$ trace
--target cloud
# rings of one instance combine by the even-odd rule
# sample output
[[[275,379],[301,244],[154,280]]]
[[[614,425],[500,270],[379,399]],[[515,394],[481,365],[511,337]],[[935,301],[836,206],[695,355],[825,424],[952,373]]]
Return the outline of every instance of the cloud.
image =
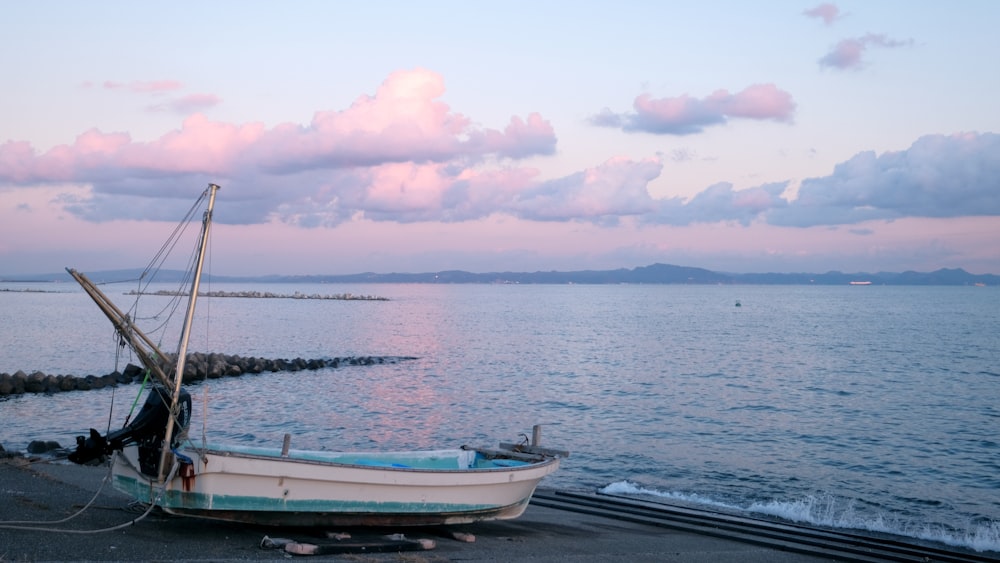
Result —
[[[398,223],[435,222],[453,223],[505,216],[532,222],[578,222],[606,227],[627,220],[637,225],[749,224],[762,223],[785,227],[859,225],[872,220],[890,221],[908,217],[1000,216],[1000,136],[992,133],[924,136],[899,152],[863,152],[836,166],[829,176],[802,180],[793,199],[786,195],[789,182],[776,182],[739,190],[723,181],[686,200],[676,196],[652,197],[648,186],[664,174],[664,163],[698,158],[688,150],[642,159],[616,157],[559,178],[543,178],[537,170],[520,164],[524,158],[554,154],[557,134],[541,115],[512,116],[502,128],[485,128],[440,100],[446,90],[439,74],[418,69],[391,73],[372,95],[361,95],[346,109],[317,111],[308,124],[224,123],[196,113],[184,119],[180,126],[149,142],[137,142],[126,132],[83,131],[73,142],[40,153],[24,140],[0,143],[0,186],[57,189],[53,205],[83,220],[99,222],[123,218],[171,222],[186,213],[189,194],[210,182],[221,183],[226,206],[218,221],[233,224],[281,223],[306,228],[332,226],[359,219]],[[706,98],[642,99],[634,116],[604,116],[659,131],[695,130],[719,120],[734,118],[788,120],[795,108],[789,95],[768,84],[731,94],[721,91]]]
[[[655,203],[647,189],[648,183],[658,177],[662,169],[662,163],[656,159],[647,159],[637,162],[624,158],[613,158],[597,167],[554,180],[545,181],[519,192],[515,206],[509,211],[521,218],[543,221],[583,220],[613,225],[620,217],[646,214],[655,209]]]
[[[470,120],[436,99],[445,92],[439,74],[420,70],[392,73],[374,96],[362,96],[349,109],[317,112],[308,126],[286,123],[267,130],[260,122],[235,125],[211,120],[199,113],[186,118],[180,128],[147,143],[133,142],[127,133],[104,133],[94,129],[81,134],[73,144],[58,146],[40,155],[25,142],[9,142],[0,147],[0,181],[19,183],[38,183],[62,181],[91,182],[99,192],[103,181],[113,177],[119,179],[156,177],[164,175],[205,174],[233,177],[251,174],[280,175],[315,170],[331,170],[396,162],[475,162],[490,158],[521,158],[554,153],[556,139],[551,125],[537,114],[512,118],[502,131],[473,126]]]
[[[200,93],[194,93],[170,99],[162,102],[147,106],[146,110],[152,112],[162,112],[186,115],[207,110],[220,104],[222,99],[212,94]],[[183,89],[183,84],[177,80],[162,80],[123,82],[105,81],[100,85],[104,90],[125,91],[134,94],[162,98],[165,94]],[[95,86],[93,82],[87,81],[80,85],[87,90]]]
[[[126,90],[134,93],[149,94],[156,94],[178,90],[183,87],[182,83],[174,80],[155,80],[151,81],[136,81],[125,83],[110,81],[106,81],[102,84],[103,88],[111,90]]]
[[[163,103],[152,105],[147,108],[150,112],[168,112],[182,115],[186,115],[207,110],[221,103],[221,98],[211,94],[191,94],[179,98],[175,98]]]
[[[441,218],[443,205],[455,205],[444,214],[456,220],[490,214],[477,206],[490,198],[480,193],[534,174],[518,169],[491,171],[484,167],[555,152],[556,138],[551,124],[536,113],[511,117],[502,130],[480,127],[438,99],[444,94],[444,82],[437,73],[420,69],[392,73],[372,96],[362,95],[347,109],[317,112],[308,125],[285,123],[268,129],[261,123],[233,124],[215,121],[197,113],[186,118],[179,128],[149,142],[134,142],[128,133],[106,133],[93,129],[80,134],[73,143],[57,146],[41,155],[25,141],[13,141],[0,145],[0,184],[37,185],[63,182],[92,185],[91,198],[66,201],[67,210],[91,221],[111,220],[126,211],[136,218],[160,219],[163,206],[140,204],[142,198],[153,202],[173,199],[178,184],[212,181],[240,186],[233,217],[238,221],[255,222],[277,219],[304,225],[332,224],[360,213],[403,221]],[[125,209],[110,202],[109,194],[130,202]],[[192,103],[210,104],[214,98],[191,98]]]
[[[338,171],[321,185],[301,174],[260,191],[280,199],[269,219],[305,226],[333,225],[353,217],[402,223],[422,221],[460,222],[501,215],[537,222],[580,222],[608,226],[632,216],[641,224],[683,226],[718,223],[748,225],[757,222],[786,227],[836,226],[910,217],[955,217],[1000,215],[1000,191],[995,189],[995,178],[1000,177],[1000,134],[962,134],[920,137],[908,150],[881,154],[866,151],[836,166],[831,176],[803,180],[794,200],[785,195],[790,182],[775,182],[740,190],[725,182],[712,185],[686,201],[678,197],[652,198],[647,186],[663,174],[663,161],[657,158],[634,160],[618,156],[594,167],[554,179],[540,180],[536,170],[510,167],[488,170],[455,166],[450,163],[390,163],[368,168]],[[853,232],[866,234],[865,228]]]
[[[694,150],[684,147],[682,148],[677,148],[670,151],[670,160],[674,162],[687,162],[695,160],[698,156]]]
[[[452,112],[446,104],[436,100],[445,93],[441,75],[423,70],[392,73],[373,96],[361,96],[346,110],[317,112],[308,126],[281,125],[268,132],[254,151],[254,158],[264,170],[280,174],[307,168],[332,169],[359,166],[372,166],[389,162],[443,162],[455,159],[465,159],[472,162],[492,157],[517,159],[555,153],[556,138],[550,124],[537,114],[531,114],[525,119],[513,116],[503,131],[478,128],[464,115]]]
[[[1000,135],[966,133],[948,136],[936,135],[921,137],[907,150],[877,155],[872,151],[863,152],[836,166],[830,176],[804,180],[799,188],[797,199],[782,208],[776,208],[765,213],[767,221],[773,225],[804,227],[819,225],[856,224],[871,220],[892,220],[907,217],[935,218],[1000,215],[1000,192],[997,188],[997,180],[1000,176]]]
[[[837,69],[858,69],[864,66],[862,59],[869,47],[893,48],[909,46],[913,44],[913,40],[894,40],[887,37],[883,34],[867,34],[862,37],[842,40],[828,53],[819,60],[820,66]]]
[[[831,3],[822,3],[811,9],[803,11],[803,14],[809,17],[819,18],[823,20],[824,24],[828,26],[838,19],[842,17],[837,6]]]
[[[617,114],[607,109],[589,119],[591,123],[598,126],[619,128],[627,132],[638,131],[657,134],[682,135],[701,133],[706,127],[724,124],[732,118],[791,122],[796,106],[791,95],[772,84],[760,84],[751,86],[733,95],[726,90],[718,90],[705,98],[699,99],[684,95],[679,97],[655,99],[648,94],[639,95],[633,103],[634,113]]]
[[[508,168],[482,171],[455,166],[445,163],[407,163],[389,163],[371,167],[341,170],[321,175],[315,173],[297,174],[292,181],[283,183],[274,190],[264,189],[263,193],[281,193],[281,199],[267,219],[304,227],[332,226],[354,218],[401,223],[411,223],[424,221],[451,222],[472,221],[511,210],[518,191],[529,185],[537,172],[529,169]]]
[[[336,178],[319,189],[308,188],[297,204],[281,203],[270,218],[305,226],[330,225],[358,216],[378,221],[410,222],[423,221],[458,222],[502,215],[538,222],[578,222],[610,227],[631,216],[640,224],[686,226],[697,224],[729,223],[747,226],[756,222],[785,227],[859,225],[874,220],[894,220],[908,217],[939,218],[1000,215],[1000,192],[995,188],[1000,172],[1000,135],[971,133],[948,136],[936,135],[921,137],[907,150],[881,154],[865,151],[836,166],[830,176],[803,180],[794,199],[786,195],[789,182],[775,182],[738,190],[726,182],[714,184],[686,201],[678,197],[653,198],[647,187],[663,173],[663,161],[658,158],[637,160],[615,157],[599,165],[555,179],[539,179],[536,170],[510,167],[488,170],[461,167],[446,163],[395,163],[336,173]],[[295,185],[313,186],[315,182],[295,180],[282,189],[264,189],[265,193],[283,193],[286,202]],[[867,226],[851,231],[866,235]]]
[[[649,223],[682,226],[698,223],[734,222],[747,226],[764,212],[785,207],[788,203],[781,197],[787,186],[787,182],[769,184],[738,191],[733,190],[732,184],[724,182],[710,186],[685,203],[678,199],[659,200],[657,212],[644,218]]]
[[[484,171],[438,163],[390,163],[361,170],[337,172],[335,179],[319,189],[310,190],[296,201],[283,203],[275,209],[272,219],[302,226],[332,226],[353,217],[401,223],[424,221],[454,222],[469,221],[500,215],[545,222],[578,221],[609,225],[626,216],[638,216],[651,212],[656,206],[647,189],[648,182],[659,176],[662,166],[658,159],[631,160],[624,158],[612,158],[601,165],[554,180],[538,181],[536,170],[524,168],[506,168]]]

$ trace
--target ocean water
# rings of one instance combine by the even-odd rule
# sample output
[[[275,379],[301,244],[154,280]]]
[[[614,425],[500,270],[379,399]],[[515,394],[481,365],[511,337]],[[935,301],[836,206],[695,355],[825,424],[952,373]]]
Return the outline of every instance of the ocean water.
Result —
[[[510,441],[543,423],[543,444],[573,452],[542,486],[623,494],[840,528],[892,533],[982,551],[1000,551],[1000,292],[994,287],[906,287],[602,285],[218,285],[202,289],[327,295],[349,293],[387,297],[388,301],[202,298],[190,350],[269,357],[414,356],[404,363],[227,378],[190,386],[196,407],[190,435],[216,441],[280,445],[285,432],[292,434],[293,447],[309,449],[408,449]],[[85,294],[69,284],[37,284],[47,292],[0,292],[0,370],[82,375],[107,373],[130,362],[127,351],[118,354],[111,326]],[[0,399],[0,442],[8,449],[24,448],[31,439],[56,440],[67,446],[85,429],[120,425],[139,388],[124,385],[116,389]],[[147,295],[134,315],[168,351],[176,347],[176,319],[167,321],[171,299]],[[133,304],[127,286],[103,287],[123,309]]]

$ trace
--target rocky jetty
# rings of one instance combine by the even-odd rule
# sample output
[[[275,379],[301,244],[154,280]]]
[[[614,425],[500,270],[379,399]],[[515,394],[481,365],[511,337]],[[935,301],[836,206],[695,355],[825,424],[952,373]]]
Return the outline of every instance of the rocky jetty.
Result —
[[[289,372],[356,366],[396,363],[416,358],[403,356],[369,356],[310,359],[272,359],[215,353],[190,353],[187,357],[183,381],[189,383],[202,380],[262,373]],[[145,379],[145,368],[129,363],[124,370],[100,376],[90,375],[83,376],[47,374],[37,371],[27,374],[22,370],[13,374],[0,373],[0,397],[30,393],[50,393],[96,389],[123,384],[140,383]],[[166,358],[164,364],[173,365],[172,359]]]
[[[388,301],[389,298],[371,295],[361,295],[349,293],[333,294],[306,294],[297,291],[291,294],[280,294],[271,292],[251,291],[241,291],[237,292],[225,291],[209,291],[207,292],[199,292],[199,297],[240,298],[290,299],[338,300]],[[133,290],[126,293],[126,295],[188,296],[188,292],[161,290],[153,292],[140,292]]]

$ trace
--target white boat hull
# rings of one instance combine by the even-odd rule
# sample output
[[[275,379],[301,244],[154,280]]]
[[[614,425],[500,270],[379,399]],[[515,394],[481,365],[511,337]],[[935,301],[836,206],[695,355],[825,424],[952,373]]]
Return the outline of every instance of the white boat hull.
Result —
[[[459,524],[487,520],[516,518],[522,514],[541,478],[558,469],[559,458],[546,456],[530,462],[504,459],[490,460],[473,450],[446,450],[429,452],[347,453],[294,451],[283,457],[278,450],[235,448],[179,451],[192,462],[182,464],[163,486],[139,470],[136,447],[127,447],[115,459],[112,476],[115,487],[141,501],[159,505],[167,513],[258,524],[293,526],[397,526]]]

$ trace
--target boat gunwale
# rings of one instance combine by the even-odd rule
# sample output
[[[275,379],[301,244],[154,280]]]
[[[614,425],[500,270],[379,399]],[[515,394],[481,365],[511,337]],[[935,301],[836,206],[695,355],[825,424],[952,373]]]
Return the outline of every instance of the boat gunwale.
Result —
[[[249,459],[272,462],[291,462],[307,465],[315,465],[384,471],[388,470],[400,472],[435,473],[476,473],[524,471],[543,468],[560,461],[558,457],[540,455],[536,461],[528,461],[514,457],[508,458],[517,461],[526,461],[523,465],[489,467],[451,468],[439,468],[403,467],[387,465],[380,465],[294,457],[295,450],[290,451],[288,456],[275,455],[227,450],[212,447],[204,448],[191,447],[185,450],[201,456],[213,455],[221,457]],[[343,453],[365,455],[386,455],[387,452],[330,452],[298,450],[302,452],[321,454],[334,454]],[[476,447],[469,449],[482,455]],[[388,452],[392,453],[411,453],[409,452]],[[492,452],[496,450],[486,450]]]

